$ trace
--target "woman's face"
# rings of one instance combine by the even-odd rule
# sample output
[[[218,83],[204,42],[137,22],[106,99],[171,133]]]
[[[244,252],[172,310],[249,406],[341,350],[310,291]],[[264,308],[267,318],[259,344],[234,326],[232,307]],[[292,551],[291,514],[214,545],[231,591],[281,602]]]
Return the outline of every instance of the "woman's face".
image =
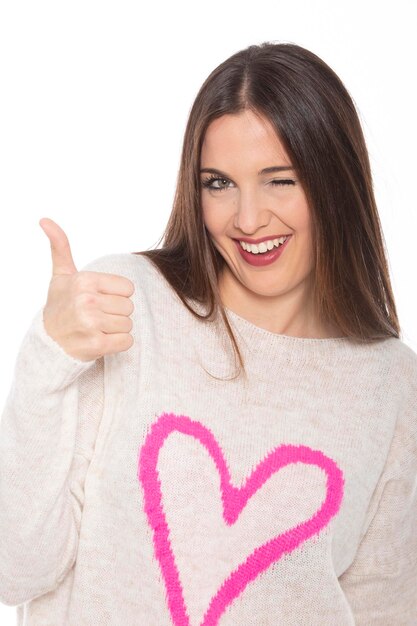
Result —
[[[247,110],[237,115],[225,115],[212,122],[206,131],[201,156],[201,170],[208,168],[217,172],[201,172],[201,199],[204,223],[214,245],[226,262],[224,278],[236,297],[250,297],[252,304],[264,302],[263,296],[273,300],[275,295],[282,304],[282,294],[301,304],[308,297],[313,259],[312,240],[310,217],[306,196],[294,170],[278,171],[258,174],[261,170],[275,166],[291,167],[291,163],[273,128],[268,121]],[[278,258],[271,263],[263,265],[253,265],[240,254],[238,240],[244,237],[254,239],[265,238],[274,239],[281,235],[291,235]],[[213,176],[218,178],[211,182],[211,187],[203,186]],[[263,255],[257,254],[253,263]]]

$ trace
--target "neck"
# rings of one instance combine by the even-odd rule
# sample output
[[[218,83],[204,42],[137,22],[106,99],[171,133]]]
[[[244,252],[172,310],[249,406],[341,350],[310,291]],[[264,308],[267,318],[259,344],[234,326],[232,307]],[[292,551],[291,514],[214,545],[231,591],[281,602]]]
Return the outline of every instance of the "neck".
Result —
[[[223,305],[245,319],[258,326],[274,333],[297,337],[316,338],[327,338],[344,336],[335,323],[325,323],[317,319],[312,307],[311,288],[311,283],[308,279],[291,290],[279,295],[269,296],[260,295],[247,288],[235,277],[226,265],[219,277],[219,290]]]

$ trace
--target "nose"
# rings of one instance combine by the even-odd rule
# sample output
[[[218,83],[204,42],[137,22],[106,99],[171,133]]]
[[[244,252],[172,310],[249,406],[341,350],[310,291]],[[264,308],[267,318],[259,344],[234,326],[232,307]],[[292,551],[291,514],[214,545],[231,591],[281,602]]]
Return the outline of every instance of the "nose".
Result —
[[[253,234],[263,227],[267,225],[269,220],[268,216],[269,210],[265,205],[265,197],[263,200],[255,189],[244,189],[239,191],[236,202],[234,220],[234,227],[239,230],[249,235]]]

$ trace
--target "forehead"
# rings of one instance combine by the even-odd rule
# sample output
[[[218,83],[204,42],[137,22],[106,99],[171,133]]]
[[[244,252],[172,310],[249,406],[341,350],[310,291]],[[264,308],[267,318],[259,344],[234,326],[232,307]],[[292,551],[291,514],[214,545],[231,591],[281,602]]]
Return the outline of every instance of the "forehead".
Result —
[[[204,137],[201,154],[201,167],[207,166],[220,167],[220,161],[226,169],[226,164],[242,164],[243,154],[245,163],[249,162],[260,169],[264,162],[267,166],[271,160],[280,164],[289,164],[290,160],[273,126],[266,118],[257,116],[251,111],[244,111],[238,114],[230,114],[224,115],[210,123]]]

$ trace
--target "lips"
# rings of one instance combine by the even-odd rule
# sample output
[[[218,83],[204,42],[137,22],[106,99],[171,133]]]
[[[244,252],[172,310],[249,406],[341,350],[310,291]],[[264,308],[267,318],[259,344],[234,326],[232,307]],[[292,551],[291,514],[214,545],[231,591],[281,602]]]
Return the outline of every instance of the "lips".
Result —
[[[271,250],[264,253],[258,254],[254,254],[243,249],[241,245],[238,240],[234,240],[237,248],[242,258],[250,265],[259,267],[269,265],[280,258],[283,253],[291,240],[292,236],[289,236],[283,244],[279,245],[279,248],[275,247]]]
[[[237,238],[233,238],[236,242],[242,241],[253,244],[258,244],[264,241],[278,239],[281,237],[288,237],[292,235],[288,234],[271,235],[263,237],[258,239],[254,239],[246,237]]]

